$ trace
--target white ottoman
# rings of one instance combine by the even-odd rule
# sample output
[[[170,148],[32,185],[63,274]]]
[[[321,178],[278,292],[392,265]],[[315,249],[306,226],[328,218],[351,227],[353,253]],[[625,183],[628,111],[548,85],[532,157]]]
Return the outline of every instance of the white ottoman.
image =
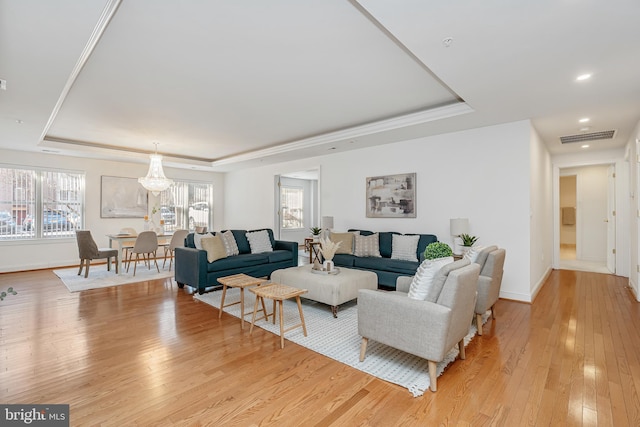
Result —
[[[376,290],[378,286],[377,276],[374,272],[339,267],[340,274],[319,274],[311,271],[312,264],[273,271],[271,275],[271,281],[300,289],[307,289],[308,293],[301,296],[304,298],[330,305],[332,309],[333,316],[337,318],[337,309],[339,305],[357,298],[359,288]]]

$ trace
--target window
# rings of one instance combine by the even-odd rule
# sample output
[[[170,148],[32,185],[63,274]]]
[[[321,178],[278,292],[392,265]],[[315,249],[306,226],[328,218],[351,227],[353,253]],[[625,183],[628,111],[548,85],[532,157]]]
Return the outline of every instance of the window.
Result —
[[[160,206],[161,218],[164,222],[165,231],[173,231],[177,229],[187,229],[194,232],[195,227],[207,227],[210,231],[212,228],[212,211],[213,189],[213,184],[192,182],[175,182],[171,187],[160,194]]]
[[[303,212],[304,190],[299,187],[289,187],[281,186],[282,229],[298,229],[303,228],[303,218],[304,220]]]
[[[82,227],[84,206],[84,174],[71,172],[12,168],[0,168],[0,240],[4,240],[69,237],[74,235],[74,229]]]

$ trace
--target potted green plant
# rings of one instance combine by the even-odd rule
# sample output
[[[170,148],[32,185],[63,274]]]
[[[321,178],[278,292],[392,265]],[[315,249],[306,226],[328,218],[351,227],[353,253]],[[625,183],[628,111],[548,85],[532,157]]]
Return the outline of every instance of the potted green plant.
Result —
[[[448,244],[441,242],[436,242],[429,244],[426,248],[424,252],[424,258],[430,260],[448,257],[453,256],[453,252],[451,248]]]
[[[474,245],[478,239],[476,236],[472,236],[468,234],[461,234],[460,237],[462,240],[462,246],[466,247],[470,247]]]
[[[314,241],[317,241],[322,231],[323,230],[319,227],[311,227],[310,230],[313,237]]]
[[[475,244],[478,239],[476,236],[474,236],[467,234],[461,234],[460,237],[462,241],[462,247],[461,247],[463,256],[465,254],[466,254],[473,245]]]

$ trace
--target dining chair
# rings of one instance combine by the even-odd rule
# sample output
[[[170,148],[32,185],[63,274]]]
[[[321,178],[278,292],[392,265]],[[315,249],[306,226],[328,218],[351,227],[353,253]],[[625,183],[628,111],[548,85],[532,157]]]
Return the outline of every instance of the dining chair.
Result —
[[[172,265],[172,261],[174,257],[176,247],[184,247],[184,241],[189,232],[188,230],[180,229],[174,232],[171,239],[169,245],[164,247],[164,254],[163,269],[165,266],[167,255],[169,255],[170,262],[169,271],[171,270]]]
[[[127,234],[132,236],[132,240],[128,241],[122,243],[123,254],[121,254],[122,258],[122,259],[126,260],[128,257],[128,252],[133,248],[135,241],[134,236],[137,236],[137,232],[134,228],[130,227],[125,227],[125,228],[120,229],[119,234]]]
[[[158,241],[156,233],[153,231],[145,231],[138,234],[133,248],[129,252],[129,256],[127,260],[127,273],[129,270],[131,261],[134,254],[135,256],[134,270],[133,275],[135,276],[137,265],[140,259],[140,254],[150,270],[150,262],[152,258],[159,273],[159,269],[156,258],[156,254],[158,247]]]
[[[89,230],[76,230],[76,236],[80,259],[80,263],[78,275],[82,275],[83,265],[85,268],[85,273],[84,277],[87,278],[89,273],[90,261],[94,259],[107,259],[107,270],[110,271],[111,267],[111,258],[115,258],[116,274],[119,274],[118,265],[118,249],[106,248],[98,248],[98,247]]]

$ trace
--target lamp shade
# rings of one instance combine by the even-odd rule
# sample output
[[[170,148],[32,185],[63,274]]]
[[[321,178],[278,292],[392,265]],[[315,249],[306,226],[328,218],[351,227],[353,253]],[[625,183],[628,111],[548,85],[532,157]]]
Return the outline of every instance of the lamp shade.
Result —
[[[332,229],[334,226],[333,217],[331,216],[323,216],[322,219],[322,228],[325,229]]]
[[[467,234],[469,231],[469,220],[466,218],[454,218],[450,220],[450,234],[453,236],[459,236],[462,234]]]

